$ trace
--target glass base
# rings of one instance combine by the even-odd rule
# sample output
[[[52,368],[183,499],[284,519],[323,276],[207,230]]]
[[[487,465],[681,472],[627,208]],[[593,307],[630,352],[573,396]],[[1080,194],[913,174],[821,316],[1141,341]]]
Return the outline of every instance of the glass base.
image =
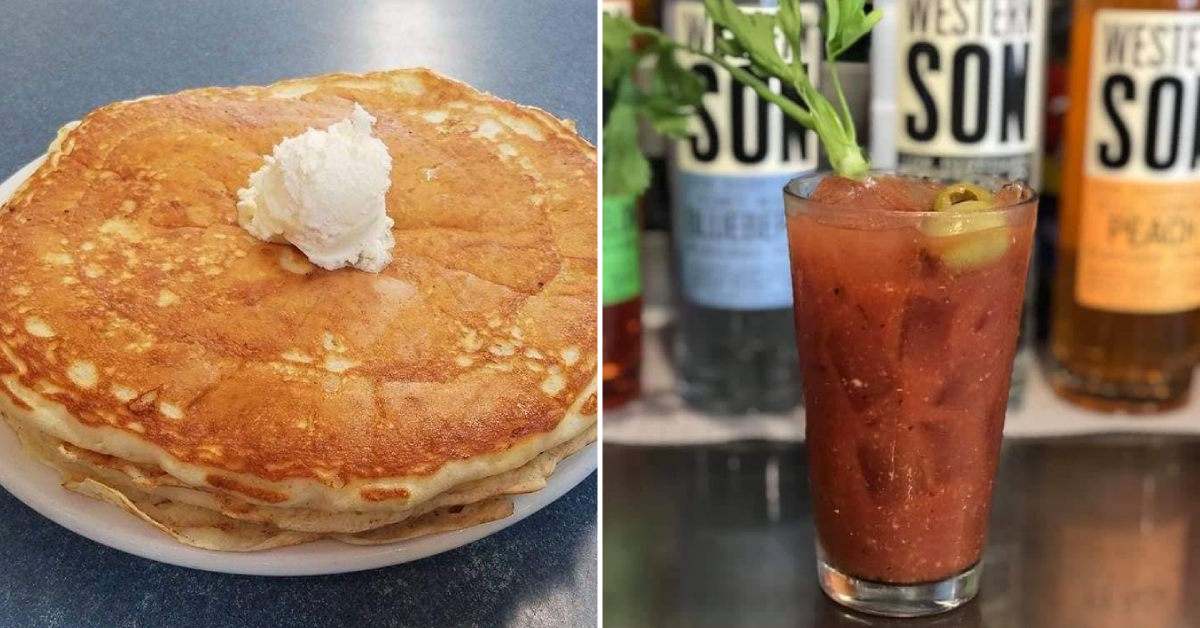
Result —
[[[975,597],[979,589],[981,567],[978,563],[965,571],[940,581],[910,585],[889,584],[863,580],[844,574],[831,566],[819,554],[818,561],[818,575],[821,587],[826,595],[840,604],[858,612],[890,617],[920,617],[948,612],[966,603]]]

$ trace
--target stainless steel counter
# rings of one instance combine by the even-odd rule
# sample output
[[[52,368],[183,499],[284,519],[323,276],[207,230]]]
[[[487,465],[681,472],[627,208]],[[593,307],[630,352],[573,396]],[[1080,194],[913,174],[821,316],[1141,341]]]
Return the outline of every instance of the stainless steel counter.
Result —
[[[846,612],[823,596],[815,579],[812,518],[804,446],[755,443],[699,447],[637,447],[606,445],[604,456],[604,619],[608,626],[920,626],[1012,628],[1179,628],[1200,625],[1200,499],[1200,440],[1157,436],[1092,436],[1008,442],[1001,464],[984,561],[984,578],[981,596],[960,610],[928,620],[886,620]]]

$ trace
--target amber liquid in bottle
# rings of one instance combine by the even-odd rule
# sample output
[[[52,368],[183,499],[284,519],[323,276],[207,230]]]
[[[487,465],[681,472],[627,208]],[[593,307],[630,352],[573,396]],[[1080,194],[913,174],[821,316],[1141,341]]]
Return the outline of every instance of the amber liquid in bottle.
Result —
[[[639,389],[642,343],[641,315],[642,299],[640,298],[603,308],[603,389],[604,409],[609,410],[622,406],[638,396]]]
[[[639,286],[635,291],[623,290],[619,302],[610,302],[606,295],[602,315],[602,354],[603,406],[606,411],[619,408],[639,396],[642,353],[642,330],[641,317],[643,301]],[[633,279],[628,275],[640,273],[638,254],[641,225],[638,215],[644,212],[646,199],[659,196],[656,192],[664,187],[661,177],[656,174],[652,179],[651,188],[645,194],[640,207],[624,217],[631,218],[633,222],[615,221],[606,215],[605,256],[603,263],[618,266],[625,274],[625,283]],[[660,3],[655,0],[606,0],[603,7],[607,11],[632,17],[641,25],[659,26]],[[605,211],[618,211],[617,204],[605,204]],[[642,147],[653,164],[656,158]],[[613,259],[614,252],[619,256],[619,260]],[[612,276],[606,273],[606,280]],[[656,161],[661,162],[661,154]]]
[[[1064,158],[1058,268],[1055,282],[1051,349],[1056,364],[1051,380],[1057,392],[1069,400],[1098,410],[1144,412],[1175,408],[1185,403],[1200,342],[1200,286],[1187,277],[1200,277],[1196,259],[1187,257],[1189,251],[1200,252],[1200,205],[1191,208],[1200,186],[1193,158],[1199,89],[1196,61],[1174,63],[1153,77],[1139,76],[1139,65],[1156,65],[1148,56],[1147,24],[1167,33],[1186,33],[1174,41],[1186,51],[1200,16],[1188,0],[1078,0],[1074,6]],[[1129,38],[1127,51],[1115,55],[1109,42],[1115,26],[1143,27],[1142,31],[1124,31]],[[1156,79],[1178,76],[1179,84],[1158,85],[1158,97],[1153,96]],[[1172,157],[1172,135],[1178,152]]]
[[[602,304],[603,408],[609,411],[625,404],[638,395],[640,384],[640,369],[642,348],[641,315],[642,304],[640,270],[640,224],[638,203],[632,198],[617,198],[605,197],[602,208],[603,226],[602,274],[603,286]]]

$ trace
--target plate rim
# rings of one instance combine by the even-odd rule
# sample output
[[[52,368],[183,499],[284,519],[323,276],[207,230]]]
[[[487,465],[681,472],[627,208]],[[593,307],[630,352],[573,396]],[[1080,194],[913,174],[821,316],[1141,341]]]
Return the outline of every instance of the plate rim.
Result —
[[[506,518],[455,531],[440,533],[385,545],[359,546],[326,540],[254,552],[227,552],[199,549],[182,544],[117,506],[75,493],[63,488],[57,471],[29,455],[17,440],[16,434],[5,424],[0,429],[0,451],[15,450],[16,456],[0,456],[0,486],[43,517],[89,540],[137,557],[181,567],[226,574],[278,577],[327,575],[369,570],[415,561],[459,548],[506,529],[547,506],[580,484],[598,468],[597,441],[593,442],[560,462],[541,490],[513,496],[514,512]],[[0,203],[4,203],[47,157],[43,154],[17,170],[0,184]],[[113,525],[101,525],[110,519]]]

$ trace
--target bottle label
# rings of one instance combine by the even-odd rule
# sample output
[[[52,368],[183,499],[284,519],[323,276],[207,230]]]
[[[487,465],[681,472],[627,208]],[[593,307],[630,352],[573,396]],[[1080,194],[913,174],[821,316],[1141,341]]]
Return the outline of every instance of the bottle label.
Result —
[[[735,310],[757,310],[787,308],[793,303],[785,216],[782,205],[782,189],[792,175],[786,174],[764,177],[706,175],[679,172],[674,193],[678,210],[673,233],[680,258],[680,276],[684,293],[689,302],[708,307]]]
[[[679,260],[682,293],[688,302],[708,307],[736,310],[780,309],[791,306],[791,288],[782,189],[789,179],[818,168],[817,137],[704,57],[680,54],[681,62],[701,77],[707,90],[690,124],[690,138],[676,142],[672,155],[673,179],[674,238]],[[674,2],[664,14],[667,30],[675,39],[712,52],[718,29],[706,16],[702,2]],[[803,59],[817,59],[822,53],[817,6],[803,2],[802,15],[805,25]],[[772,79],[770,88],[800,101],[793,90]],[[810,81],[818,83],[817,65],[808,64]],[[791,58],[781,34],[776,41],[785,58]],[[774,12],[775,8],[741,7],[749,11]]]
[[[1083,179],[1080,195],[1080,225],[1075,293],[1077,301],[1084,306],[1107,311],[1148,314],[1180,312],[1200,307],[1200,13],[1104,9],[1094,13]]]
[[[1022,180],[1037,185],[1044,83],[1046,10],[1043,0],[975,0],[967,3],[924,0],[901,0],[897,3],[898,45],[898,165],[901,170],[951,178],[967,178],[981,174]]]
[[[614,15],[628,17],[632,16],[633,11],[632,0],[602,0],[602,11]]]
[[[639,230],[635,198],[630,197],[604,197],[602,208],[602,304],[607,306],[626,302],[640,295],[641,287],[639,256]]]

